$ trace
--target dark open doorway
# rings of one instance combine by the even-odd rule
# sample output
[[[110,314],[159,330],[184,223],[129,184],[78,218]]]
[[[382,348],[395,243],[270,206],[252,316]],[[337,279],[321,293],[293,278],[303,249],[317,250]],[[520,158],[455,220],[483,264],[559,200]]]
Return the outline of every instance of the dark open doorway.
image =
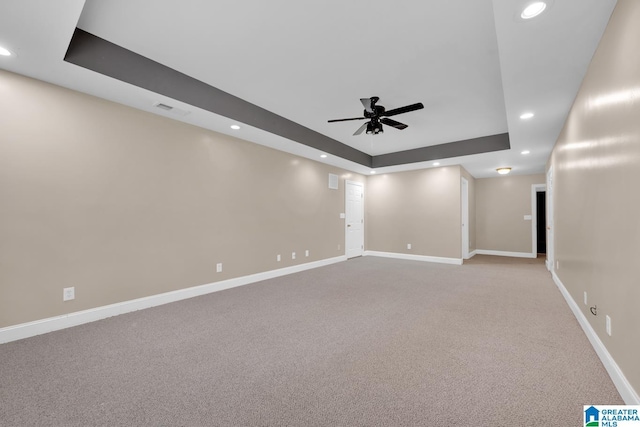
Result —
[[[537,239],[537,252],[540,254],[546,254],[546,191],[538,191],[536,194],[536,221]]]

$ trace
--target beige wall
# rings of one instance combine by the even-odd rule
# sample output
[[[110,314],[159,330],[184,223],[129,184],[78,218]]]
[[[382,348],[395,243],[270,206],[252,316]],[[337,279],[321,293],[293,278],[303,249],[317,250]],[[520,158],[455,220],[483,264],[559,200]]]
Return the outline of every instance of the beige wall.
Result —
[[[554,149],[550,164],[553,168],[554,182],[555,255],[559,263],[557,274],[635,390],[640,393],[640,272],[638,265],[640,242],[640,192],[635,188],[640,182],[640,29],[640,2],[636,0],[619,0],[587,73],[564,128]],[[612,337],[605,333],[605,314],[612,318]],[[590,305],[597,305],[597,317],[588,312]],[[583,304],[583,294],[587,291],[589,305]]]
[[[344,221],[338,217],[344,210],[344,178],[365,182],[365,177],[291,155],[0,70],[0,257],[0,327],[6,326],[240,276],[344,255]],[[328,172],[341,175],[340,190],[328,190]],[[62,303],[62,288],[74,285],[77,299]],[[223,273],[216,273],[217,262],[223,263]],[[296,261],[290,260],[292,251],[298,252]],[[282,262],[276,262],[276,254],[282,254]],[[311,257],[303,257],[308,248]]]
[[[480,179],[476,179],[476,235],[477,249],[509,252],[532,253],[532,220],[524,220],[524,215],[532,215],[532,184],[545,184],[545,175],[539,175],[513,175]]]
[[[458,165],[405,172],[369,176],[367,180],[366,199],[366,250],[452,258],[461,258],[460,203],[460,185],[461,169]],[[409,242],[413,249],[406,249]]]

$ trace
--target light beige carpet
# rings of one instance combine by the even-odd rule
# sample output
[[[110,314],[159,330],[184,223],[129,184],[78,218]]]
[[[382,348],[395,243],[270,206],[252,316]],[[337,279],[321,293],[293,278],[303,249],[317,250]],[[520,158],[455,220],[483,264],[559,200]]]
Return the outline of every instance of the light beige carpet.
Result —
[[[456,266],[367,257],[112,318],[0,346],[0,426],[523,426],[528,425],[581,426],[583,404],[623,404],[602,365],[540,260],[513,260],[476,256],[469,264]]]

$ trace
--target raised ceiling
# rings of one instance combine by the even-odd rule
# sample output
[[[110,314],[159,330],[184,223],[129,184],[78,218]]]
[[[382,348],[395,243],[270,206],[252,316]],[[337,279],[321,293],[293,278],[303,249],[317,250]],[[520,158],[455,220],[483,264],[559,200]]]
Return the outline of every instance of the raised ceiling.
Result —
[[[28,0],[4,5],[0,20],[0,44],[19,54],[14,58],[0,57],[0,67],[114,101],[362,173],[406,170],[432,166],[437,158],[442,165],[460,164],[476,177],[495,176],[495,167],[511,166],[518,175],[542,172],[616,1],[610,0],[549,0],[547,10],[537,18],[524,21],[518,15],[530,1],[512,0],[353,1],[300,2],[280,0],[269,1],[119,0]],[[230,114],[228,108],[210,108],[176,91],[164,91],[161,86],[179,87],[168,80],[152,86],[115,78],[102,70],[64,60],[76,27],[109,43],[233,97],[242,105],[253,105],[264,117]],[[363,110],[358,98],[378,96],[387,110],[421,101],[426,108],[393,118],[410,126],[401,131],[386,126],[384,135],[352,135],[362,122],[327,123],[328,119],[360,116]],[[507,146],[476,154],[482,142],[508,133]],[[127,61],[111,61],[110,68],[128,75]],[[175,107],[173,114],[153,106],[159,102]],[[519,118],[524,111],[533,111],[536,116],[526,121]],[[361,162],[347,153],[364,153]],[[231,130],[228,125],[239,122],[241,130]],[[299,130],[290,134],[288,125]]]

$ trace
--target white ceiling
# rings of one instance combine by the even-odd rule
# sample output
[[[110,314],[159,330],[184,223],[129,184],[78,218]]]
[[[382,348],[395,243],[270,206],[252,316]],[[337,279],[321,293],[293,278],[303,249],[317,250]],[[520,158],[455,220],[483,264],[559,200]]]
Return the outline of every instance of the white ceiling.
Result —
[[[518,17],[529,0],[338,1],[304,2],[289,0],[258,1],[152,0],[26,0],[6,2],[0,7],[0,44],[16,53],[17,57],[0,57],[1,68],[255,142],[361,173],[369,173],[369,168],[331,155],[321,160],[319,150],[246,125],[236,132],[228,127],[234,121],[62,61],[76,26],[86,31],[188,75],[366,153],[375,155],[509,132],[511,141],[510,150],[440,160],[441,165],[461,164],[476,178],[495,176],[497,166],[511,166],[515,174],[542,173],[593,54],[615,4],[615,0],[548,0],[547,10],[535,19],[524,21]],[[410,126],[402,132],[387,126],[383,135],[352,135],[362,122],[327,123],[328,119],[362,116],[359,98],[377,96],[387,110],[422,101],[425,109],[392,117]],[[430,161],[378,169],[385,173],[433,166]],[[186,116],[171,115],[152,106],[159,101],[189,112]],[[536,114],[525,122],[518,117],[527,110]]]

